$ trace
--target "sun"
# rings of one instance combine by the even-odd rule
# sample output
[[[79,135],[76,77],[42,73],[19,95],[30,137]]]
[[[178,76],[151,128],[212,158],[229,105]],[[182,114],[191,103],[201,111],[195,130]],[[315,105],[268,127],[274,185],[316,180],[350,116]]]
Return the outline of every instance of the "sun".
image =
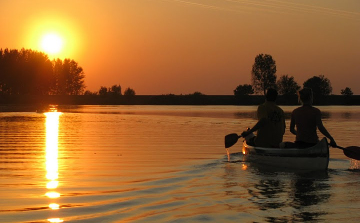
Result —
[[[44,52],[49,54],[52,55],[60,53],[62,49],[63,45],[63,41],[61,37],[57,34],[53,33],[48,33],[43,36],[41,40],[41,47]]]

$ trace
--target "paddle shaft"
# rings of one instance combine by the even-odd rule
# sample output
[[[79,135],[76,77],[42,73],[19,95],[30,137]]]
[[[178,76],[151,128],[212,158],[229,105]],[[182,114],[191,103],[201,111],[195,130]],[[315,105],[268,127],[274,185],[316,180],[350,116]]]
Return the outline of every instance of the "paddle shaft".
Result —
[[[338,148],[344,150],[346,150],[346,148],[340,146],[337,146],[333,148]]]

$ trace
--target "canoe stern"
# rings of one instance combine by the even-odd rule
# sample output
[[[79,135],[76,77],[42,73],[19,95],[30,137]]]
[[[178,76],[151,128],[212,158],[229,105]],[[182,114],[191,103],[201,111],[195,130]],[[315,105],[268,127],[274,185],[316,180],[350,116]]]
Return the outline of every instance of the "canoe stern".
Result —
[[[248,162],[252,162],[260,164],[278,167],[282,168],[286,168],[304,170],[325,170],[328,168],[329,158],[329,147],[326,138],[323,138],[318,144],[312,147],[308,148],[301,149],[297,148],[270,148],[254,147],[246,144],[245,140],[242,149],[243,157],[243,161]]]

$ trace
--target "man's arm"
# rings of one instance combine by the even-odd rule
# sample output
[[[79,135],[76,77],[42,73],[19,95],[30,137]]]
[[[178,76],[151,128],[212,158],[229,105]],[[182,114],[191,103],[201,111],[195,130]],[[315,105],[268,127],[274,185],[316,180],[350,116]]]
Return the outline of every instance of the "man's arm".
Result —
[[[245,137],[250,134],[256,131],[264,126],[268,123],[268,119],[266,118],[261,118],[250,130],[246,131],[245,131],[241,134],[244,138]]]
[[[297,135],[297,132],[295,128],[295,120],[293,116],[293,113],[291,116],[290,128],[290,132],[295,135]]]
[[[285,134],[286,128],[285,115],[284,111],[283,113],[282,111],[283,118],[282,116],[283,120],[283,134]]]
[[[320,114],[316,116],[316,124],[320,132],[329,139],[330,139],[330,144],[332,147],[336,147],[337,145],[334,139],[333,138],[324,126],[322,121],[321,118],[321,114]]]

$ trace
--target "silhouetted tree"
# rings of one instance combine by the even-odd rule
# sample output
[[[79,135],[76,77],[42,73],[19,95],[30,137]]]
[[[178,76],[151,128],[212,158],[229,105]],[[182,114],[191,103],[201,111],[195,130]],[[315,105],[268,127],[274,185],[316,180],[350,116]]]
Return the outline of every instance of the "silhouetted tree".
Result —
[[[134,96],[135,95],[135,91],[132,89],[131,88],[127,88],[124,92],[124,95],[127,96]]]
[[[265,96],[266,90],[267,89],[271,87],[276,88],[276,64],[271,55],[265,54],[260,54],[255,57],[255,61],[253,65],[251,75],[252,73],[252,85],[256,93],[257,92],[263,92]]]
[[[1,48],[0,53],[0,90],[1,94],[18,95],[30,94],[35,95],[41,95],[48,94],[52,85],[53,77],[52,64],[47,55],[43,53],[35,51],[23,49],[19,50],[11,50],[7,49],[3,50]]]
[[[20,57],[18,62],[21,61],[21,64],[18,65],[21,72],[25,89],[22,89],[20,92],[24,94],[44,95],[49,94],[54,78],[52,64],[47,55],[41,52],[37,52],[35,51],[22,49],[20,52]]]
[[[66,94],[66,76],[64,75],[63,66],[63,61],[59,59],[55,60],[53,60],[53,71],[55,79],[52,85],[52,91],[51,93],[55,95],[61,95]]]
[[[121,90],[121,86],[119,85],[114,85],[109,89],[109,93],[110,93],[115,96],[122,95]]]
[[[313,91],[314,97],[318,96],[322,96],[331,94],[332,90],[331,83],[329,79],[324,77],[324,75],[320,75],[318,76],[314,76],[311,78],[305,81],[303,85],[305,87],[311,88]]]
[[[101,86],[99,90],[99,95],[102,96],[106,96],[108,93],[108,88],[103,86]]]
[[[84,95],[98,95],[98,92],[92,92],[88,90],[87,89],[84,93]]]
[[[84,74],[83,70],[74,60],[66,59],[62,61],[59,59],[51,62],[46,54],[28,49],[14,50],[5,49],[5,50],[0,49],[0,91],[2,94],[15,95],[34,94],[32,95],[59,94],[65,94],[74,95],[81,94],[85,88],[83,78],[84,80]]]
[[[204,94],[198,91],[196,91],[193,93],[188,95],[193,96],[197,96],[204,95]]]
[[[300,87],[296,81],[295,81],[293,76],[286,75],[282,75],[277,82],[277,86],[278,92],[280,95],[292,95],[296,94]]]
[[[252,86],[248,84],[243,84],[245,85],[241,85],[237,86],[235,90],[234,91],[234,95],[236,96],[240,96],[254,94],[254,90]]]
[[[352,88],[347,87],[346,88],[341,90],[341,95],[349,96],[353,95],[353,93],[351,89]]]
[[[78,66],[78,63],[73,60],[67,59],[65,59],[62,64],[62,69],[60,75],[62,76],[58,77],[58,80],[61,80],[61,82],[58,82],[58,86],[61,90],[60,94],[71,95],[77,95],[81,94],[84,90],[85,89],[84,82],[84,73],[82,68]]]

